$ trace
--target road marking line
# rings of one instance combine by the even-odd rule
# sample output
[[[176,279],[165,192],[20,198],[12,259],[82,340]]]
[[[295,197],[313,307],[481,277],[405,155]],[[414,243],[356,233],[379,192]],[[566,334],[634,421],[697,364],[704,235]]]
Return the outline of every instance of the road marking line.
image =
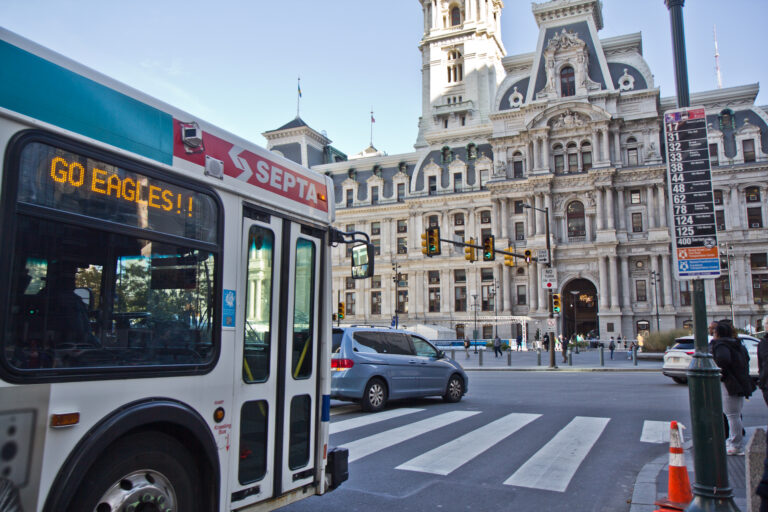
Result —
[[[426,433],[480,413],[480,411],[452,411],[440,415],[370,436],[341,445],[349,450],[348,462],[352,462],[368,455]]]
[[[564,492],[579,466],[601,434],[611,418],[576,417],[559,432],[544,446],[518,469],[515,473],[506,480],[503,484],[539,489]]]
[[[670,439],[670,421],[656,421],[646,420],[644,422],[640,440],[641,442],[662,444],[660,443],[669,443]]]
[[[425,409],[411,408],[400,408],[362,416],[341,421],[331,423],[330,428],[330,434],[334,434],[394,418],[417,412],[423,411]]]
[[[395,468],[397,469],[415,471],[440,475],[447,475],[498,443],[524,426],[541,416],[540,414],[534,414],[512,413],[423,454],[408,461]]]

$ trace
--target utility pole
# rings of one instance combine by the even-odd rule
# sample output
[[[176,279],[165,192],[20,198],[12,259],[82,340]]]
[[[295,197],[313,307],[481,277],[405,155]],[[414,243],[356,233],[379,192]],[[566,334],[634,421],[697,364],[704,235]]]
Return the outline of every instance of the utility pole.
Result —
[[[398,309],[398,297],[399,275],[399,270],[400,266],[397,262],[393,260],[392,264],[392,268],[394,272],[393,280],[395,284],[394,291],[394,318],[393,316],[394,324],[394,328],[397,329],[399,324]]]
[[[474,321],[473,342],[474,340],[474,352],[477,353],[477,344],[476,342],[478,333],[477,326],[477,310],[478,306],[477,303],[477,299],[478,295],[476,293],[472,295],[473,299]]]
[[[687,372],[694,452],[695,482],[693,486],[694,500],[685,510],[689,512],[720,511],[739,511],[733,500],[733,492],[728,482],[722,412],[722,401],[719,378],[720,373],[708,349],[706,302],[703,279],[693,279],[692,301],[695,331],[695,352]],[[673,46],[678,108],[690,107],[683,19],[684,0],[664,0],[669,11]]]
[[[659,303],[659,296],[658,285],[660,278],[660,273],[655,271],[651,271],[651,283],[654,288],[654,300],[655,304],[656,316],[657,332],[660,332]]]

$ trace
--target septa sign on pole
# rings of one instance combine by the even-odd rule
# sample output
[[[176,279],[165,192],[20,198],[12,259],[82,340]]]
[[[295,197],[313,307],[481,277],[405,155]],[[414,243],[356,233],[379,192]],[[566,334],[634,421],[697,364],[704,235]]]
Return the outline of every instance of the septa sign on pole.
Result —
[[[666,145],[668,177],[668,190],[674,223],[673,250],[676,277],[680,280],[717,278],[721,275],[711,177],[705,108],[701,107],[671,110],[664,114],[664,125]]]

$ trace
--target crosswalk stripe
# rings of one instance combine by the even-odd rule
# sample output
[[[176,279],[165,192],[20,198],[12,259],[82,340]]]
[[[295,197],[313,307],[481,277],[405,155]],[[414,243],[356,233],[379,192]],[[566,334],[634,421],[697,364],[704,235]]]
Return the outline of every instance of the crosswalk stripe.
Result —
[[[582,461],[602,433],[611,418],[575,417],[570,423],[554,436],[551,440],[529,459],[511,476],[503,484],[554,491],[564,492]]]
[[[395,469],[415,471],[441,475],[447,475],[493,446],[524,426],[541,416],[536,414],[512,413],[464,435],[406,462]]]
[[[411,408],[399,408],[385,411],[373,414],[368,414],[346,420],[331,423],[330,428],[330,433],[334,434],[394,418],[422,411],[425,409]]]
[[[378,451],[413,438],[423,434],[480,413],[479,411],[451,411],[407,425],[389,430],[342,445],[348,449],[349,453],[348,461],[352,462]]]
[[[655,421],[647,420],[644,421],[640,441],[648,443],[668,443],[670,440],[670,421]]]

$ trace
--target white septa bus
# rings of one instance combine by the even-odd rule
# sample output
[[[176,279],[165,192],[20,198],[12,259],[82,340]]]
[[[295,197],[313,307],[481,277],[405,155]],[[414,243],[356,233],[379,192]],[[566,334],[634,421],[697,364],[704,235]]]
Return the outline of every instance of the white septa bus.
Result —
[[[16,506],[27,512],[154,510],[163,511],[270,510],[307,496],[326,493],[346,479],[346,451],[328,447],[331,326],[332,313],[330,244],[353,241],[334,229],[334,192],[331,180],[0,28],[0,146],[2,156],[0,232],[5,250],[0,253],[0,430],[0,508]],[[373,270],[372,245],[355,246],[356,277],[368,277]]]

